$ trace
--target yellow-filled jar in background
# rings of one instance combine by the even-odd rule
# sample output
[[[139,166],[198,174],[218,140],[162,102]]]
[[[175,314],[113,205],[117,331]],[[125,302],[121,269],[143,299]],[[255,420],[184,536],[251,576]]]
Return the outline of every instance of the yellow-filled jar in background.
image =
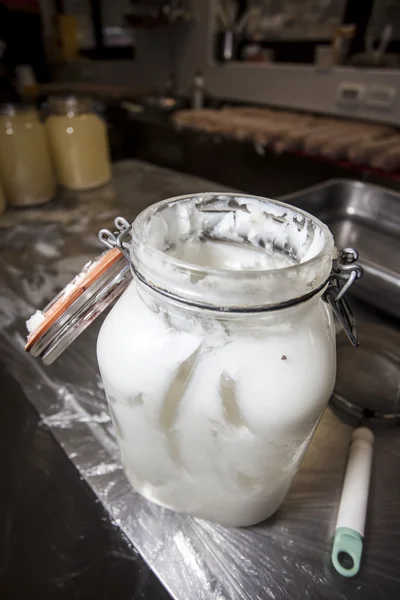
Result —
[[[12,206],[27,206],[44,204],[52,199],[56,191],[56,182],[45,132],[44,127],[40,120],[38,112],[33,106],[16,104],[0,105],[0,176],[8,204]]]
[[[81,98],[73,96],[66,97],[51,97],[48,104],[49,114],[46,120],[46,129],[59,183],[64,187],[71,190],[87,190],[102,186],[111,180],[111,173],[107,127],[101,116],[96,112],[94,101],[89,98]]]
[[[7,205],[2,183],[0,180],[0,214],[1,214],[6,211]]]

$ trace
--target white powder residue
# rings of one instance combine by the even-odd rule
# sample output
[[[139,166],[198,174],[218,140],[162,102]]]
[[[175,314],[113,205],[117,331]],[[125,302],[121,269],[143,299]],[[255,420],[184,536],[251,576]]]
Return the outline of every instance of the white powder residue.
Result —
[[[26,326],[28,330],[29,334],[32,334],[43,322],[45,318],[44,314],[42,311],[38,310],[26,321]]]
[[[87,273],[89,269],[87,267],[92,263],[87,263],[83,269],[69,284],[65,287],[63,291],[63,295],[64,297],[70,295],[77,287],[79,283],[83,280]]]
[[[76,278],[66,286],[63,291],[63,296],[67,296],[68,295],[76,288]]]
[[[63,297],[67,296],[73,292],[84,278],[91,272],[93,268],[97,266],[99,257],[94,260],[87,262],[82,269],[67,286],[63,289]]]

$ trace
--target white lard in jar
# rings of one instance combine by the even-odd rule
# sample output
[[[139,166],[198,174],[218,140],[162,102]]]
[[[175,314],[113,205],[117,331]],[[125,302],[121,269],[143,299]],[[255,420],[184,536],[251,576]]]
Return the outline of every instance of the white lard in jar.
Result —
[[[135,278],[114,306],[101,328],[97,346],[98,360],[126,474],[133,487],[145,497],[164,506],[232,526],[247,526],[264,520],[280,507],[333,389],[336,367],[334,326],[330,307],[321,297],[332,266],[333,238],[326,225],[304,212],[272,200],[248,196],[206,194],[173,198],[146,209],[133,223],[130,253]]]

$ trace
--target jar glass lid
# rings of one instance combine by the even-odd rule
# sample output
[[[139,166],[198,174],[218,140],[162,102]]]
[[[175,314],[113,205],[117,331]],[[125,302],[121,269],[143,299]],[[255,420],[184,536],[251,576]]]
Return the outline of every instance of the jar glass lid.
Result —
[[[29,333],[25,350],[30,352],[35,357],[40,356],[46,364],[51,364],[88,326],[103,311],[124,291],[132,277],[129,266],[124,255],[117,247],[105,252],[92,262],[86,264],[82,270],[50,303],[43,311],[37,311],[27,322]]]

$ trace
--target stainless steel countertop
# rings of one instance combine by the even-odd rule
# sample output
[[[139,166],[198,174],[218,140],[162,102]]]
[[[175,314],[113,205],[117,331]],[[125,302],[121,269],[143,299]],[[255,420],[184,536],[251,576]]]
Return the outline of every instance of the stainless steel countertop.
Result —
[[[118,213],[132,220],[142,208],[160,199],[191,192],[224,190],[223,186],[130,159],[114,165],[114,184],[102,190],[78,195],[62,195],[49,206],[38,209],[11,211],[0,217],[0,359],[14,376],[64,449],[111,515],[177,600],[262,600],[267,599],[314,600],[398,600],[400,596],[400,438],[397,427],[377,431],[371,490],[362,570],[357,577],[347,580],[336,574],[330,563],[331,544],[351,430],[329,406],[325,412],[290,492],[280,511],[262,525],[245,529],[230,529],[174,513],[150,503],[132,491],[122,471],[96,361],[96,338],[102,319],[91,325],[53,365],[47,367],[24,352],[25,319],[37,309],[41,309],[101,248],[96,236],[98,229],[110,225]]]

